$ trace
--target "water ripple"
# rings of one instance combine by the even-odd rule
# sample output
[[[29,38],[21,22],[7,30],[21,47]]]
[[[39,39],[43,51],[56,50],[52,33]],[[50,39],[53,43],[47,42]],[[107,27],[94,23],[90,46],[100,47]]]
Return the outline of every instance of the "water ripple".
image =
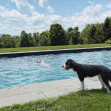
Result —
[[[85,52],[80,53],[76,53],[58,54],[43,55],[35,56],[28,56],[12,58],[8,58],[4,57],[5,58],[0,58],[0,89],[12,87],[25,85],[30,84],[43,82],[47,81],[60,80],[64,79],[68,79],[76,77],[71,69],[69,72],[62,69],[62,65],[64,64],[67,59],[72,59],[76,61],[77,62],[84,64],[91,64],[104,65],[110,68],[111,68],[111,51],[105,51],[105,50],[103,51]],[[45,67],[41,65],[36,63],[37,60],[43,60],[43,58],[48,65],[49,63],[51,67]]]

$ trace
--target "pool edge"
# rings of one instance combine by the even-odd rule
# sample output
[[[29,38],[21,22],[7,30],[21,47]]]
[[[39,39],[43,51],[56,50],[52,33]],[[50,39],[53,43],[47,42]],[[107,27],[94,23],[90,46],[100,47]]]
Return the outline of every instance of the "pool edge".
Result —
[[[53,54],[68,53],[74,53],[85,52],[96,51],[107,50],[111,50],[111,47],[109,46],[105,47],[98,47],[84,48],[79,48],[69,49],[65,49],[51,50],[47,50],[35,51],[31,51],[17,52],[2,53],[0,53],[0,57],[14,57],[25,56],[36,55],[40,55]]]
[[[60,80],[48,82],[41,83],[28,85],[24,86],[17,87],[5,89],[1,89],[0,92],[0,108],[3,107],[15,104],[22,104],[26,103],[30,101],[36,101],[42,99],[53,98],[65,95],[67,94],[76,92],[80,90],[79,87],[80,89],[80,83],[78,79],[79,78],[74,78],[72,79]],[[97,89],[101,87],[99,81],[97,81],[97,77],[96,77],[89,79],[85,79],[85,87],[88,89]]]

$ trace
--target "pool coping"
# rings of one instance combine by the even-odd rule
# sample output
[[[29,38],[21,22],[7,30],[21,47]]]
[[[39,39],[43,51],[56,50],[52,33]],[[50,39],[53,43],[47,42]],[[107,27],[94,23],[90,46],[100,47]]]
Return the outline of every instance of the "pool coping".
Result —
[[[22,104],[26,103],[30,101],[34,101],[42,99],[52,98],[56,98],[60,96],[66,95],[66,94],[78,92],[80,87],[80,82],[78,78],[74,78],[72,79],[60,80],[48,82],[41,83],[28,85],[24,86],[17,87],[5,89],[0,89],[0,108],[3,107],[15,104]],[[98,77],[94,77],[92,78],[86,78],[85,81],[85,86],[88,90],[93,89],[97,89],[101,87],[100,83],[97,78]]]
[[[111,46],[107,46],[105,47],[98,47],[84,48],[77,48],[65,49],[51,50],[46,50],[34,51],[30,51],[16,52],[2,53],[0,53],[0,57],[14,57],[25,56],[36,55],[40,55],[53,54],[68,53],[74,53],[85,52],[96,51],[107,50],[111,50]]]

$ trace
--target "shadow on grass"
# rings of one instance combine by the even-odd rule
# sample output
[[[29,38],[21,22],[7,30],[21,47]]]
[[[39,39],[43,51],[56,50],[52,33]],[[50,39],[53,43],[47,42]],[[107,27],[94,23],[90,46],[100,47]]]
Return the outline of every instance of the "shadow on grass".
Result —
[[[105,88],[103,89],[94,89],[81,91],[77,92],[78,94],[82,95],[86,96],[84,95],[97,94],[108,94],[106,89]]]

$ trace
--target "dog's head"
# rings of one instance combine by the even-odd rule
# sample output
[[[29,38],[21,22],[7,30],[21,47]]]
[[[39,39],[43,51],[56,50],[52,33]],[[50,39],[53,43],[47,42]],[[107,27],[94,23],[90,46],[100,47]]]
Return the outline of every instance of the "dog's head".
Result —
[[[62,67],[66,70],[71,70],[69,69],[73,68],[73,63],[75,62],[71,59],[68,59]]]

